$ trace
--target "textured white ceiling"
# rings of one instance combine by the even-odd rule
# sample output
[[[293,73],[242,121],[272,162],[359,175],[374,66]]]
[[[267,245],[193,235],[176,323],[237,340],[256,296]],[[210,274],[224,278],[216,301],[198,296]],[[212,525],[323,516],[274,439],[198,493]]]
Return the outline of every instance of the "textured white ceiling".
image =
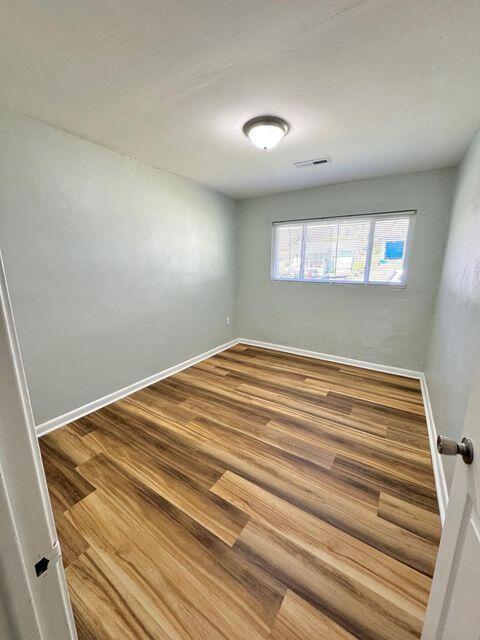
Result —
[[[376,176],[450,166],[459,161],[480,122],[480,1],[462,0],[84,0],[3,0],[0,12],[0,103],[143,161],[197,181],[238,198]],[[275,150],[264,153],[253,147],[241,132],[246,119],[265,113],[281,116],[291,124],[291,131]],[[332,157],[332,164],[298,170],[291,163],[324,155]]]

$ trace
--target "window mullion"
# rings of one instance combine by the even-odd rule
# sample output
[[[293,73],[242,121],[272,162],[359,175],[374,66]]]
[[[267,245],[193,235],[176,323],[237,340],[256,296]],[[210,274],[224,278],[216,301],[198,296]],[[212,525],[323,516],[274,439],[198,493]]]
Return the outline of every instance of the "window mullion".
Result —
[[[375,220],[372,219],[370,222],[369,238],[368,240],[366,260],[364,282],[364,284],[368,284],[369,280],[371,265],[373,246],[375,227]]]
[[[300,280],[304,280],[305,263],[305,259],[306,237],[306,225],[304,224],[302,228],[302,233],[301,254],[300,275]]]
[[[335,253],[334,272],[335,277],[337,273],[338,251],[339,235],[339,231],[340,221],[337,221],[336,244],[335,242]]]

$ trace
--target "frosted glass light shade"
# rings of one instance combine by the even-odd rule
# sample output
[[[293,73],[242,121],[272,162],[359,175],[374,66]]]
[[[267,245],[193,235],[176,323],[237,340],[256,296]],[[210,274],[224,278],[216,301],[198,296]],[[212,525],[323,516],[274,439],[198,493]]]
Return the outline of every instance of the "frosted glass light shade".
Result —
[[[255,147],[264,150],[268,150],[273,148],[281,141],[288,131],[288,125],[284,120],[271,116],[261,116],[248,121],[244,126],[243,131]]]

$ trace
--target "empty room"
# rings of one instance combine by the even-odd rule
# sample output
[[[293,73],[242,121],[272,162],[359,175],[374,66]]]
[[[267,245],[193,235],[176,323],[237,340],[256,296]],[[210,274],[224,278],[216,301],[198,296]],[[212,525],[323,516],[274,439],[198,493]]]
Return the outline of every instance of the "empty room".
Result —
[[[275,0],[5,0],[0,17],[0,639],[15,640],[480,640],[480,3],[470,0]]]

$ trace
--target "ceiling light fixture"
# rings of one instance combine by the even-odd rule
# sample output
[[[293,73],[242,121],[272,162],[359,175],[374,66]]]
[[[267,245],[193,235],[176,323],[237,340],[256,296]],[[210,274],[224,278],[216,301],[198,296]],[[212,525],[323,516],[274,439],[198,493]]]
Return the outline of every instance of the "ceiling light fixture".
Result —
[[[260,116],[247,121],[243,128],[243,133],[247,136],[254,146],[266,151],[276,146],[283,138],[289,130],[289,126],[283,119],[273,116]]]

